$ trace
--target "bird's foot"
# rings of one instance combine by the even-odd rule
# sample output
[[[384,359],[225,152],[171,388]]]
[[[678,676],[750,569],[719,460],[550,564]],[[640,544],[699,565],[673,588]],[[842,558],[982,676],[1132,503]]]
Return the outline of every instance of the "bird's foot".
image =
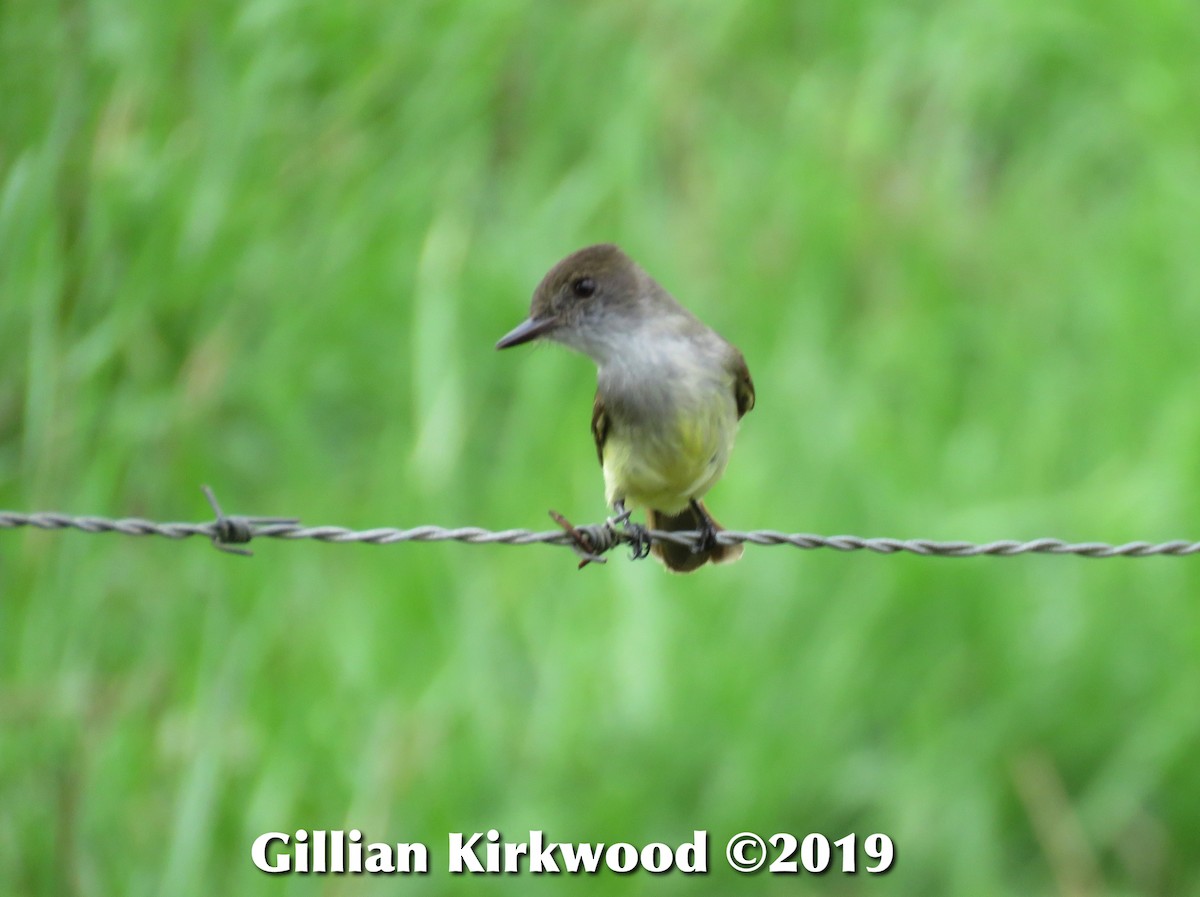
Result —
[[[624,533],[628,536],[631,546],[631,559],[636,560],[644,559],[650,554],[652,543],[648,529],[641,524],[626,522],[624,528]]]
[[[691,506],[699,522],[698,528],[700,535],[698,541],[691,549],[694,554],[707,553],[712,551],[717,545],[717,528],[710,517],[696,501],[692,499]]]
[[[631,521],[631,511],[626,508],[623,501],[618,500],[614,504],[615,516],[609,519],[610,527],[622,527],[622,534],[629,540],[631,547],[631,559],[636,560],[645,559],[650,553],[652,542],[646,527]]]

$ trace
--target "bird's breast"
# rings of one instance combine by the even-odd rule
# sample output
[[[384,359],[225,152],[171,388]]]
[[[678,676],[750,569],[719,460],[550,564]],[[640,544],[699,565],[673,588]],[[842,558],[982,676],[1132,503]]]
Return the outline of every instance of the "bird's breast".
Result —
[[[677,513],[692,499],[699,499],[720,477],[727,464],[737,426],[736,406],[731,385],[702,376],[662,376],[653,383],[610,385],[607,393],[602,380],[601,393],[610,425],[603,453],[603,462],[608,502],[622,499],[668,513]]]

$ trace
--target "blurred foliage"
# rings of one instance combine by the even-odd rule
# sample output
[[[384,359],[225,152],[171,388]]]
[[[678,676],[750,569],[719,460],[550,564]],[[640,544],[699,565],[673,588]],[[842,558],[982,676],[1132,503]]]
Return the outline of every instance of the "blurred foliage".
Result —
[[[1175,539],[1200,535],[1200,53],[1200,15],[1182,0],[934,3],[360,3],[14,0],[0,11],[0,507],[191,519],[207,516],[197,485],[211,482],[229,511],[360,527],[430,523],[545,527],[550,506],[581,522],[606,514],[588,430],[593,375],[587,360],[557,350],[494,353],[493,341],[524,316],[530,290],[553,261],[583,244],[613,239],[746,354],[760,395],[712,508],[731,527],[942,538]],[[1200,894],[1197,744],[1200,733],[1200,561],[1034,558],[957,561],[749,548],[742,563],[681,578],[620,558],[577,574],[570,554],[551,548],[262,544],[249,562],[201,544],[12,531],[0,537],[0,888],[6,895],[452,893],[463,885],[441,872],[447,831],[543,829],[556,840],[678,841],[710,829],[719,870],[723,840],[738,830],[890,834],[899,846],[895,870],[881,878],[602,877],[590,886],[611,892],[1168,895]],[[371,839],[430,842],[436,871],[419,880],[270,878],[251,868],[248,847],[262,831],[358,827]],[[526,875],[489,881],[495,891],[520,895],[560,885]]]

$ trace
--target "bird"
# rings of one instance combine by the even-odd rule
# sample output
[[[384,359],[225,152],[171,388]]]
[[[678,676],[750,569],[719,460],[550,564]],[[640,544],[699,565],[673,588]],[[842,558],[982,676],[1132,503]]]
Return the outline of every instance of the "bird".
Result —
[[[538,340],[557,342],[589,357],[597,364],[597,386],[590,425],[604,478],[606,503],[616,513],[613,522],[632,528],[635,546],[647,537],[645,528],[631,522],[631,505],[645,508],[649,529],[699,532],[702,536],[694,547],[655,540],[650,550],[671,572],[692,572],[707,563],[728,563],[742,556],[743,545],[718,543],[716,535],[722,529],[701,500],[723,474],[729,460],[741,418],[755,406],[755,388],[743,354],[679,303],[640,266],[615,244],[594,244],[564,257],[548,271],[533,292],[528,318],[496,342],[499,350]]]

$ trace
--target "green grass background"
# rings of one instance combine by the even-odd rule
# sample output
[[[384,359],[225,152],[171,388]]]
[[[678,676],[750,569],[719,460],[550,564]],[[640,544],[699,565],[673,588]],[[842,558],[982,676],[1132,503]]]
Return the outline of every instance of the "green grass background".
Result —
[[[199,520],[209,516],[197,485],[211,482],[230,513],[299,515],[308,524],[548,526],[547,507],[590,522],[606,514],[588,429],[594,370],[586,359],[553,349],[495,353],[492,343],[524,316],[532,286],[555,260],[583,244],[613,239],[746,354],[760,397],[710,505],[732,527],[976,540],[1052,535],[1074,540],[1200,539],[1200,15],[1184,0],[968,0],[962,3],[634,3],[9,0],[0,14],[0,507]],[[551,893],[574,885],[550,878],[452,879],[443,870],[446,832],[500,829],[514,839],[536,827],[561,840],[675,841],[712,831],[711,876],[603,876],[580,884],[602,893],[1200,895],[1200,558],[1098,561],[1073,558],[947,560],[750,548],[740,564],[677,578],[620,554],[580,573],[562,548],[260,543],[252,560],[217,554],[205,542],[0,531],[0,892],[16,895]],[[430,842],[435,871],[421,879],[269,877],[251,868],[249,844],[262,831],[358,827],[371,839]],[[740,830],[891,834],[899,852],[888,876],[736,877],[721,870],[724,838]]]

